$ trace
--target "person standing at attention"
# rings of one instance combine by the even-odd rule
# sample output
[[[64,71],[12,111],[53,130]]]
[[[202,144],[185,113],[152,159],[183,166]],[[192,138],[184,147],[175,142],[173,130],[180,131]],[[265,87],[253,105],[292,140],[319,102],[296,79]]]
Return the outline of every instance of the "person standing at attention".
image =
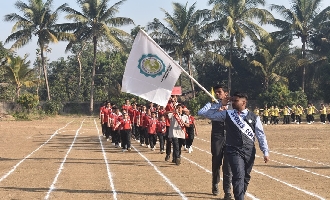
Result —
[[[206,104],[205,109],[210,108],[205,112],[205,116],[210,119],[225,122],[226,134],[226,149],[225,153],[229,162],[233,176],[232,181],[235,200],[243,200],[250,180],[250,175],[254,163],[256,151],[255,144],[255,138],[257,138],[260,149],[263,153],[264,157],[263,158],[266,164],[269,160],[269,152],[266,138],[260,118],[246,109],[248,96],[244,93],[236,92],[231,99],[232,101],[233,110],[222,110],[222,111],[211,109],[211,104]]]
[[[232,176],[227,158],[224,155],[225,139],[226,135],[225,130],[225,123],[222,121],[216,119],[212,119],[211,142],[212,164],[212,192],[214,196],[219,195],[219,190],[218,185],[220,181],[220,167],[222,166],[223,174],[223,187],[224,195],[225,199],[231,199],[231,182]],[[218,99],[219,103],[215,103],[211,104],[211,103],[206,104],[203,108],[198,111],[198,115],[208,118],[205,114],[209,109],[213,111],[224,110],[228,109],[227,101],[228,93],[228,89],[224,86],[218,85],[213,87],[217,99]],[[224,164],[222,165],[222,159]]]

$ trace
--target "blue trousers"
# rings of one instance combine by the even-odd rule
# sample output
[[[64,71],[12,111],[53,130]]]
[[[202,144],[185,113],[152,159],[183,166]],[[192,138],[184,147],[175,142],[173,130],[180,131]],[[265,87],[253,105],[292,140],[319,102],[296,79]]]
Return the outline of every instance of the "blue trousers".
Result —
[[[233,177],[232,178],[233,191],[235,199],[236,200],[244,200],[244,196],[246,192],[251,176],[250,175],[254,163],[256,150],[254,146],[248,147],[238,147],[240,148],[230,146],[226,146],[226,153],[227,157],[232,173]]]

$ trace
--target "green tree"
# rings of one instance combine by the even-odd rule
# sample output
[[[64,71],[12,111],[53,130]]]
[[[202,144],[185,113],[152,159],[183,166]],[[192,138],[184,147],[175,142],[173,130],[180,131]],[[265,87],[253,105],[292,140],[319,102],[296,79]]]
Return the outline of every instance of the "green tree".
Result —
[[[5,21],[14,22],[16,23],[13,27],[13,33],[9,35],[5,42],[6,43],[13,41],[15,41],[11,48],[20,48],[25,45],[32,40],[32,37],[35,36],[39,39],[37,43],[39,45],[42,64],[43,69],[44,73],[45,83],[47,90],[47,96],[49,101],[51,98],[49,88],[47,73],[47,67],[45,61],[44,51],[46,50],[45,47],[50,43],[56,43],[60,40],[70,40],[74,39],[73,35],[69,33],[63,32],[58,31],[58,26],[56,23],[58,18],[58,14],[60,10],[66,6],[66,4],[64,4],[59,7],[53,12],[51,11],[53,0],[47,0],[45,3],[41,0],[28,0],[28,4],[18,0],[15,4],[16,9],[24,14],[20,15],[16,13],[7,14],[4,19]]]
[[[24,56],[26,57],[22,59],[22,58],[18,56],[16,57],[12,56],[8,56],[6,60],[6,64],[2,65],[4,66],[6,70],[6,74],[5,74],[9,79],[15,86],[16,90],[16,94],[17,98],[19,98],[21,89],[23,86],[29,87],[35,84],[32,76],[33,74],[33,69],[29,69],[30,61],[26,61],[27,56]]]
[[[166,14],[164,19],[168,25],[163,24],[159,19],[155,18],[154,21],[148,24],[147,27],[148,30],[153,30],[151,36],[159,43],[161,47],[170,52],[169,54],[179,60],[179,64],[182,65],[182,59],[184,59],[187,64],[189,75],[193,77],[193,69],[191,65],[191,56],[196,52],[196,48],[198,44],[202,43],[204,40],[199,31],[201,26],[200,22],[204,19],[209,15],[209,11],[207,9],[201,10],[196,10],[196,2],[189,7],[187,2],[184,6],[184,4],[177,3],[173,3],[173,7],[174,11],[172,15],[164,9],[162,7],[162,11]],[[190,78],[191,89],[195,98],[194,82]]]
[[[235,45],[240,48],[244,39],[245,39],[247,35],[251,39],[255,41],[258,37],[270,39],[269,34],[260,26],[254,21],[258,20],[262,24],[268,23],[273,20],[272,14],[267,10],[258,8],[258,6],[265,6],[265,0],[251,0],[247,1],[243,0],[208,0],[209,5],[213,5],[212,12],[212,22],[207,26],[213,27],[213,31],[222,33],[224,31],[229,38],[230,52],[228,61],[232,62],[233,51]],[[231,78],[232,74],[232,70],[231,67],[228,67],[228,88],[230,93],[232,82]]]
[[[97,54],[97,48],[98,42],[101,38],[105,38],[112,45],[117,48],[121,49],[125,49],[126,45],[125,44],[124,37],[130,37],[130,35],[124,31],[118,28],[119,27],[125,25],[134,24],[133,20],[129,18],[123,17],[114,17],[119,12],[119,8],[126,0],[119,1],[110,7],[108,6],[109,0],[78,0],[77,2],[81,8],[82,12],[76,10],[67,6],[63,9],[70,14],[66,15],[66,19],[74,20],[74,23],[61,24],[65,27],[61,30],[69,31],[67,30],[74,30],[76,36],[79,41],[85,41],[92,40],[93,46],[94,46],[93,51],[94,55],[93,62],[93,66],[91,76],[90,105],[90,112],[93,113],[94,95],[94,91],[95,71],[97,60],[96,58]],[[70,42],[67,48],[68,50],[74,42]]]
[[[290,70],[290,65],[293,65],[297,59],[290,51],[289,43],[285,42],[281,43],[275,40],[269,42],[261,40],[256,41],[257,46],[257,50],[253,59],[251,62],[252,66],[257,67],[257,70],[252,70],[255,71],[263,77],[263,82],[264,90],[267,90],[269,85],[274,82],[280,82],[288,85],[288,80],[286,71]]]
[[[308,44],[314,31],[320,29],[324,27],[329,27],[330,11],[330,6],[326,7],[325,9],[321,10],[321,4],[322,0],[290,0],[291,8],[289,9],[282,5],[277,5],[273,4],[270,6],[271,10],[274,10],[280,14],[284,19],[276,19],[273,24],[282,29],[276,32],[276,33],[292,40],[295,35],[301,39],[302,46],[301,51],[303,60],[307,59],[306,54],[307,54]],[[305,88],[306,66],[311,62],[303,62],[306,64],[302,64],[302,78],[301,87],[304,92]]]

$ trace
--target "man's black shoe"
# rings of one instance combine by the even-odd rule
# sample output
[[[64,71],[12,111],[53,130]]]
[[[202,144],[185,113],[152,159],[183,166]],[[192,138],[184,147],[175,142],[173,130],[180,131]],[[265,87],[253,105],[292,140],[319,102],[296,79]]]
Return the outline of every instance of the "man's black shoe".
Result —
[[[170,155],[166,155],[165,160],[166,161],[168,161],[170,159]]]
[[[219,191],[218,184],[214,184],[212,187],[212,194],[215,196],[219,195]]]
[[[224,198],[224,200],[232,200],[233,199],[231,194],[229,193],[225,193]]]

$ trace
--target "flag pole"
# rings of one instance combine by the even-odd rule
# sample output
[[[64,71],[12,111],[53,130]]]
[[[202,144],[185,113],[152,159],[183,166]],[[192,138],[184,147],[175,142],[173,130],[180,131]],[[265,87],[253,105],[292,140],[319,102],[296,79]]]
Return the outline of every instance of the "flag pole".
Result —
[[[218,100],[208,91],[201,85],[191,76],[190,77],[189,73],[184,70],[177,62],[173,60],[173,58],[168,55],[148,34],[143,30],[141,29],[139,30],[155,45],[170,59],[173,63],[175,63],[176,66],[180,68],[183,73],[185,74],[198,86],[208,95],[212,98],[214,102],[218,103]]]

